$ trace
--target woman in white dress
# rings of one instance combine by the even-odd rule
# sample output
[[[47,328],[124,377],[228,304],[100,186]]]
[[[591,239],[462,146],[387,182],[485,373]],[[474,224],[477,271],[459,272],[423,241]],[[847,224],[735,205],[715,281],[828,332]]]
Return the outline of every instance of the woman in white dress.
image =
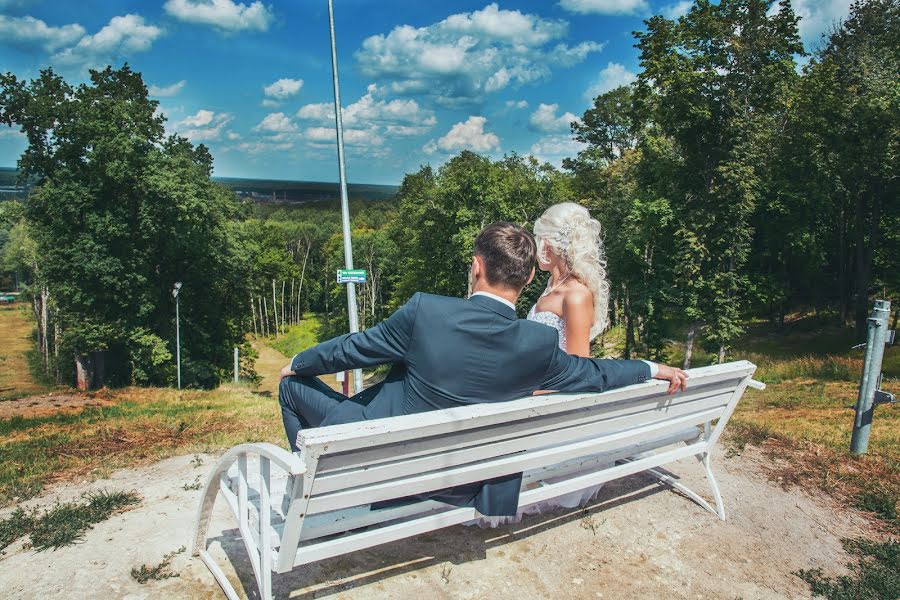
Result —
[[[548,208],[533,226],[537,243],[539,268],[551,275],[545,290],[528,315],[528,319],[551,326],[559,332],[559,347],[568,353],[586,357],[590,356],[590,342],[608,327],[609,289],[600,223],[591,217],[588,209],[573,203],[561,203]]]
[[[538,301],[529,311],[527,318],[557,329],[560,348],[570,354],[589,357],[591,341],[608,327],[609,284],[607,277],[600,223],[591,217],[588,209],[573,203],[561,203],[548,208],[533,226],[537,243],[539,268],[550,273],[548,284]],[[468,523],[486,527],[495,527],[520,521],[523,515],[570,509],[585,505],[596,497],[603,484],[546,501],[523,507],[514,517],[483,517]],[[535,394],[549,393],[546,389]],[[553,478],[544,483],[554,483]]]

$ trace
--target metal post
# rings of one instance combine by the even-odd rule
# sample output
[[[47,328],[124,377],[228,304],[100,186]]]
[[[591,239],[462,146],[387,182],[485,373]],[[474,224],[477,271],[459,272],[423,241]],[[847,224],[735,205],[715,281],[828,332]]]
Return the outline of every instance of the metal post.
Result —
[[[234,365],[234,382],[236,385],[239,381],[239,350],[236,346],[234,349],[234,355],[233,359]]]
[[[329,23],[331,46],[335,115],[338,155],[342,222],[345,262],[345,269],[353,269],[353,261],[348,198],[345,167],[341,108],[338,73],[332,0],[328,0]],[[354,283],[347,283],[348,312],[350,332],[355,333],[359,331],[357,310],[356,289]],[[359,368],[354,372],[354,394],[362,391],[362,372]]]
[[[175,297],[176,301],[176,344],[177,366],[177,386],[180,391],[181,388],[181,378],[180,355],[180,327],[179,304],[179,299],[177,293]]]
[[[875,404],[875,396],[880,380],[882,362],[887,337],[888,321],[890,314],[890,301],[882,300],[877,300],[872,314],[867,320],[867,342],[863,370],[860,385],[850,449],[852,454],[866,454]]]

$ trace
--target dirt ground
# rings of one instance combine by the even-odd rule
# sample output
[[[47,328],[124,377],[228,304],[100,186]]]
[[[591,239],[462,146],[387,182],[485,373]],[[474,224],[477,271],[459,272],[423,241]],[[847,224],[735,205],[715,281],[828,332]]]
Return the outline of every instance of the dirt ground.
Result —
[[[528,517],[519,525],[492,530],[458,526],[310,565],[273,578],[276,598],[404,599],[417,600],[424,598],[692,598],[752,599],[810,597],[808,586],[791,573],[799,569],[821,567],[828,573],[840,573],[848,559],[839,539],[859,534],[866,524],[862,516],[837,508],[830,500],[794,489],[787,492],[765,478],[760,452],[748,446],[741,456],[727,458],[720,453],[714,461],[728,515],[725,523],[644,474],[609,483],[589,509]],[[107,480],[65,484],[25,504],[46,507],[57,501],[75,500],[86,490],[136,490],[144,497],[141,506],[96,525],[76,546],[38,553],[14,543],[0,559],[0,586],[6,598],[225,598],[205,566],[189,554],[199,490],[184,489],[211,471],[216,457],[204,456],[200,466],[188,455],[141,468],[118,471]],[[257,598],[251,569],[232,523],[220,499],[210,533],[211,551],[244,596]],[[128,574],[133,567],[158,564],[164,555],[186,545],[171,564],[180,577],[139,584]],[[708,498],[703,472],[694,460],[685,460],[668,469]]]
[[[0,419],[7,419],[18,416],[25,418],[48,416],[64,412],[75,412],[88,407],[96,407],[114,404],[114,402],[102,395],[86,394],[50,393],[45,395],[24,397],[14,401],[0,402]]]

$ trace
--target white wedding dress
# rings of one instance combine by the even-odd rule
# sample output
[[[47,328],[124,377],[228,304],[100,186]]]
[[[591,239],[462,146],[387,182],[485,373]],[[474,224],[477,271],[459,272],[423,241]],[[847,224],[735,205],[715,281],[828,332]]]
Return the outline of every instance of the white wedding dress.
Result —
[[[584,505],[595,499],[604,484],[600,484],[586,489],[571,493],[552,499],[522,507],[515,516],[486,516],[466,523],[466,525],[477,525],[483,528],[493,528],[501,525],[518,523],[524,515],[539,514],[566,509],[570,510]],[[547,311],[536,311],[536,303],[530,310],[527,316],[528,320],[540,323],[556,329],[558,334],[559,346],[564,352],[567,348],[565,320],[557,314]],[[547,484],[551,484],[558,480],[551,478],[543,481]]]

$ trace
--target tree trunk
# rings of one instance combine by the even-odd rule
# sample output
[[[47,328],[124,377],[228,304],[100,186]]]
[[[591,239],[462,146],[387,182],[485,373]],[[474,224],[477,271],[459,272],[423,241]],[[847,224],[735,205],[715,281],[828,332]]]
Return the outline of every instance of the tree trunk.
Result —
[[[295,278],[292,277],[292,284],[289,299],[289,320],[292,325],[296,323],[296,314],[294,310],[294,296],[295,282]]]
[[[726,352],[726,347],[724,344],[720,344],[719,348],[718,357],[718,364],[721,364],[725,362]]]
[[[691,368],[692,355],[693,351],[695,337],[698,326],[698,323],[691,323],[688,329],[687,336],[684,348],[684,356],[683,369],[687,369]]]
[[[302,267],[300,280],[298,284],[297,297],[297,315],[298,323],[301,318],[300,309],[300,296],[305,275],[305,271],[312,243],[310,241],[307,245],[307,249],[305,255],[303,265]]]
[[[76,373],[76,388],[80,390],[89,390],[98,388],[103,386],[105,378],[105,351],[96,351],[85,354],[75,351]]]
[[[630,309],[630,304],[627,295],[624,300],[624,317],[626,325],[626,336],[624,354],[625,360],[630,359],[632,351],[635,345],[634,334],[634,324]]]
[[[278,314],[276,293],[276,289],[275,278],[272,281],[273,304],[273,308],[274,328],[276,338],[278,334]]]
[[[283,280],[281,296],[281,320],[282,334],[286,334],[285,323],[285,292],[286,280]]]
[[[876,194],[871,203],[871,212],[867,216],[866,209],[868,203],[861,197],[857,203],[857,247],[856,251],[857,265],[857,291],[855,311],[855,316],[857,339],[861,340],[865,338],[869,305],[868,293],[871,282],[871,275],[874,250],[878,243],[881,206],[880,197]]]
[[[42,353],[44,358],[45,372],[49,375],[49,341],[48,337],[49,319],[48,305],[49,299],[49,290],[45,287],[41,287],[42,305],[41,321],[42,335]]]
[[[256,310],[255,309],[254,303],[251,295],[250,302],[251,310],[251,314],[254,331],[254,335],[258,335],[257,330]]]
[[[268,337],[270,333],[268,317],[268,309],[266,299],[267,298],[263,297],[263,308],[265,316],[266,336]]]
[[[849,314],[849,306],[850,290],[847,263],[846,239],[847,235],[846,216],[842,206],[839,214],[838,233],[838,265],[839,307],[840,323],[842,327],[845,324]]]
[[[87,390],[91,389],[91,384],[93,377],[93,362],[89,356],[84,355],[77,351],[74,354],[76,366],[76,388],[80,390]]]

